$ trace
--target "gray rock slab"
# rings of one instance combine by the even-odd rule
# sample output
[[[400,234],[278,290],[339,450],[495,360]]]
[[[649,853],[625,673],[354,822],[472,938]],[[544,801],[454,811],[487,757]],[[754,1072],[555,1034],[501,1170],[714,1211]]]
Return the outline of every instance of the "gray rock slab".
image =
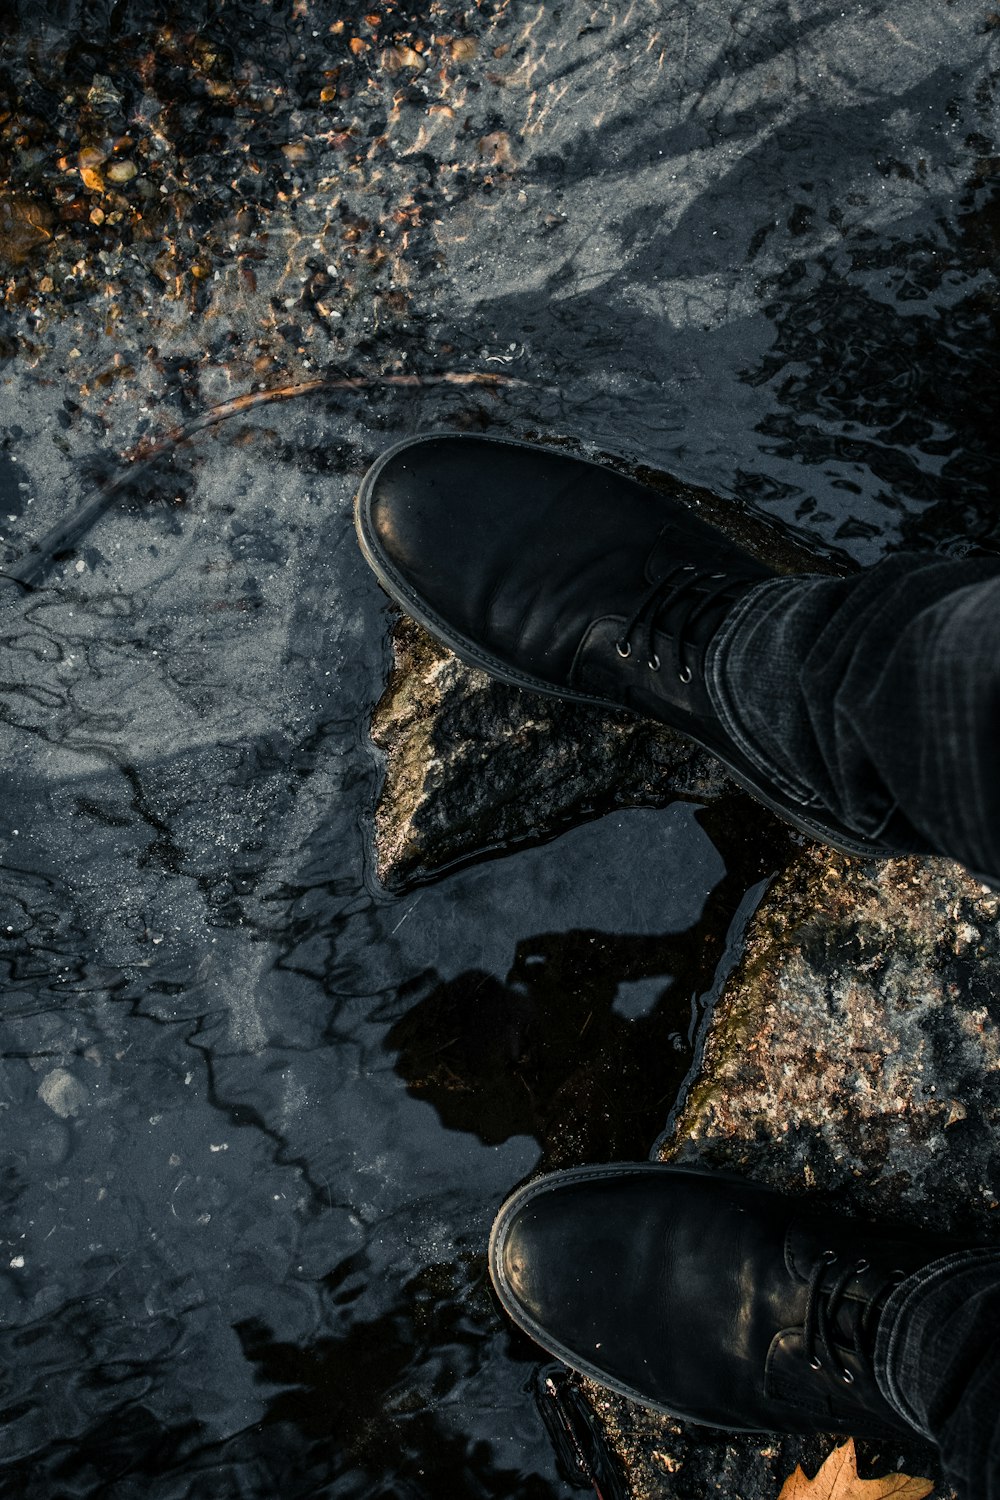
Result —
[[[669,1151],[673,1159],[748,1168],[784,1189],[828,1192],[865,1213],[893,1211],[916,1224],[1000,1235],[1000,897],[952,862],[914,859],[864,864],[813,846],[782,874],[767,896],[748,933],[745,955],[713,1017],[699,1072],[677,1119]]]

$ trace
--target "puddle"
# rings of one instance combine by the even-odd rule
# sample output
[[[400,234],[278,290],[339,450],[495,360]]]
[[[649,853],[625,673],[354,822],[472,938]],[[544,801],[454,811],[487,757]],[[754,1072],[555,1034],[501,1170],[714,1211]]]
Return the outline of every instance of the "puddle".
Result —
[[[558,1496],[571,1481],[529,1347],[503,1325],[485,1289],[484,1238],[502,1196],[540,1166],[645,1155],[670,1112],[754,895],[778,859],[773,823],[746,804],[613,813],[558,838],[390,897],[371,876],[371,814],[379,773],[366,730],[388,669],[390,609],[356,551],[349,510],[359,477],[381,449],[409,433],[443,427],[562,439],[681,475],[865,562],[896,546],[996,547],[997,434],[984,393],[996,386],[995,30],[972,5],[832,8],[796,20],[790,7],[395,5],[349,15],[333,3],[21,4],[0,19],[0,136],[13,164],[0,192],[0,741],[8,769],[0,873],[5,1227],[0,1258],[4,1387],[0,1469],[10,1494],[162,1500],[197,1497]],[[319,381],[321,390],[205,416],[249,394]]]

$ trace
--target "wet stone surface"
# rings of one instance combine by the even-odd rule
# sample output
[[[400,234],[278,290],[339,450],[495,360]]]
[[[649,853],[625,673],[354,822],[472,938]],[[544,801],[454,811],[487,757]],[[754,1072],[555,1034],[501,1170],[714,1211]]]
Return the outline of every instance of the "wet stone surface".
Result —
[[[329,0],[13,2],[0,15],[0,735],[9,784],[0,821],[3,1179],[0,1489],[31,1500],[238,1497],[559,1496],[583,1482],[558,1455],[532,1349],[503,1325],[485,1288],[484,1244],[496,1203],[522,1178],[546,1166],[645,1156],[669,1114],[717,997],[746,995],[743,939],[770,877],[786,869],[747,948],[820,984],[839,1030],[849,1028],[847,962],[877,951],[881,917],[904,901],[860,874],[831,894],[816,855],[665,734],[498,692],[399,624],[356,552],[349,511],[360,475],[385,446],[416,431],[448,427],[563,443],[661,483],[703,486],[728,529],[794,530],[812,566],[842,567],[908,544],[957,554],[996,543],[996,87],[1000,30],[972,0],[822,6],[395,4],[350,12]],[[922,1049],[905,1110],[877,1105],[894,1064],[871,1076],[868,1118],[904,1211],[958,1213],[958,1193],[934,1173],[993,1110],[973,1021],[996,927],[940,871],[918,897],[903,964],[853,982],[890,1012],[863,1035],[880,1059],[896,1030]],[[700,1441],[605,1402],[589,1440],[619,1448],[631,1493],[773,1493],[794,1461],[788,1445]],[[871,1194],[877,1168],[823,1100],[850,1084],[817,1030],[795,1131],[775,1133],[767,1168],[808,1189]],[[688,1093],[689,1150],[751,1160],[752,1118],[707,1086]],[[521,745],[539,771],[527,796],[514,798]],[[911,1013],[896,1000],[913,971],[927,990]],[[992,1185],[985,1161],[967,1157],[969,1186]],[[777,1000],[760,979],[762,1036]]]
[[[610,716],[511,689],[464,665],[405,618],[394,630],[395,666],[385,695],[377,706],[372,727],[373,740],[385,756],[386,772],[377,805],[375,839],[380,879],[392,885],[403,884],[494,848],[500,851],[616,806],[666,806],[681,797],[705,803],[736,791],[717,759],[686,744],[680,736],[646,721]]]
[[[785,871],[769,891],[747,935],[744,957],[715,1013],[696,1081],[677,1121],[675,1159],[750,1165],[781,1187],[839,1192],[866,1213],[885,1211],[961,1233],[1000,1234],[1000,896],[948,861],[913,859],[864,864],[813,846]]]

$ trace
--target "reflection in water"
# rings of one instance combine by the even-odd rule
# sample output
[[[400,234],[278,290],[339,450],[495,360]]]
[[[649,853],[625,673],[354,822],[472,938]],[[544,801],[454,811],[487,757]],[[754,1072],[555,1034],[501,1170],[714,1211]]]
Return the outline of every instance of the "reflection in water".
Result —
[[[337,1494],[389,1493],[418,1473],[425,1493],[504,1497],[515,1493],[539,1500],[559,1493],[548,1480],[497,1463],[488,1421],[480,1436],[452,1431],[441,1413],[455,1389],[473,1377],[482,1360],[480,1346],[497,1338],[495,1315],[485,1292],[483,1259],[476,1256],[470,1265],[427,1265],[403,1287],[401,1299],[376,1320],[355,1323],[341,1336],[326,1336],[305,1347],[277,1341],[265,1324],[251,1321],[236,1328],[245,1356],[255,1365],[258,1380],[279,1392],[269,1400],[263,1422],[269,1440],[295,1453],[291,1472],[321,1486],[338,1481]],[[344,1270],[336,1267],[328,1281],[336,1285]],[[352,1265],[346,1275],[354,1278],[358,1269]]]

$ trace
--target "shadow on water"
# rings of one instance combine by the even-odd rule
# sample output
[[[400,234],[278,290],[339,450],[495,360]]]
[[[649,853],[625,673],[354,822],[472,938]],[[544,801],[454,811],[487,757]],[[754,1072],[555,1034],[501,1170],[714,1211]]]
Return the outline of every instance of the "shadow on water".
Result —
[[[514,1452],[509,1467],[497,1458],[491,1411],[482,1412],[480,1431],[454,1431],[446,1415],[449,1396],[477,1373],[483,1345],[498,1341],[497,1319],[485,1291],[481,1256],[463,1263],[423,1266],[379,1318],[355,1321],[340,1334],[329,1333],[306,1342],[281,1340],[261,1318],[234,1324],[238,1351],[268,1394],[258,1421],[223,1441],[211,1441],[208,1427],[195,1417],[171,1421],[158,1407],[174,1350],[150,1347],[131,1362],[94,1363],[103,1336],[100,1309],[94,1304],[52,1324],[45,1340],[55,1353],[68,1428],[83,1406],[93,1409],[93,1421],[71,1441],[55,1439],[23,1463],[5,1465],[4,1493],[18,1500],[43,1493],[123,1497],[141,1494],[143,1484],[173,1495],[172,1480],[183,1485],[183,1494],[205,1498],[283,1494],[291,1500],[311,1500],[320,1495],[365,1496],[406,1493],[547,1500],[561,1492],[550,1481],[522,1469]],[[331,1326],[342,1320],[368,1268],[361,1256],[333,1267],[321,1285]],[[7,1418],[18,1427],[43,1392],[29,1380]],[[75,1392],[61,1373],[68,1355],[91,1367]],[[38,1365],[42,1349],[21,1337],[7,1352]],[[519,1359],[532,1362],[536,1355],[525,1345]]]
[[[775,457],[814,467],[837,466],[837,488],[860,495],[866,479],[876,485],[870,519],[850,518],[837,529],[838,538],[880,538],[891,514],[897,515],[902,547],[959,554],[1000,548],[1000,519],[996,506],[997,430],[988,393],[997,381],[1000,315],[995,269],[1000,251],[1000,203],[994,158],[984,159],[959,198],[960,212],[913,239],[888,243],[872,233],[854,233],[840,253],[792,263],[765,286],[765,313],[774,320],[776,335],[770,352],[745,378],[751,386],[773,382],[779,403],[757,428]],[[801,497],[790,511],[796,521],[822,525],[831,519],[813,497]],[[892,160],[883,163],[887,175],[911,170]],[[752,495],[754,487],[748,477],[743,490]]]
[[[642,1159],[668,1114],[689,1067],[705,1000],[711,993],[734,918],[748,891],[787,860],[790,835],[767,811],[741,796],[724,799],[696,815],[724,859],[725,872],[693,925],[684,932],[649,935],[584,930],[541,934],[516,943],[512,966],[503,980],[476,968],[436,986],[390,1027],[384,1045],[397,1056],[395,1067],[413,1096],[432,1104],[446,1129],[469,1132],[489,1146],[519,1135],[533,1135],[543,1150],[540,1167],[553,1168],[588,1161]]]
[[[326,1337],[305,1348],[278,1341],[264,1324],[250,1323],[236,1327],[244,1352],[265,1385],[285,1388],[269,1402],[264,1422],[285,1447],[288,1433],[294,1434],[293,1484],[297,1469],[318,1485],[337,1483],[337,1494],[387,1493],[417,1476],[425,1493],[501,1497],[516,1493],[537,1500],[557,1494],[550,1482],[498,1462],[487,1437],[492,1429],[488,1412],[482,1435],[450,1432],[438,1409],[474,1372],[480,1360],[477,1346],[496,1338],[496,1318],[485,1292],[483,1261],[477,1256],[471,1266],[426,1266],[404,1289],[404,1299],[376,1321],[356,1323],[341,1337]],[[352,1264],[332,1270],[329,1285],[337,1288],[361,1269]]]

